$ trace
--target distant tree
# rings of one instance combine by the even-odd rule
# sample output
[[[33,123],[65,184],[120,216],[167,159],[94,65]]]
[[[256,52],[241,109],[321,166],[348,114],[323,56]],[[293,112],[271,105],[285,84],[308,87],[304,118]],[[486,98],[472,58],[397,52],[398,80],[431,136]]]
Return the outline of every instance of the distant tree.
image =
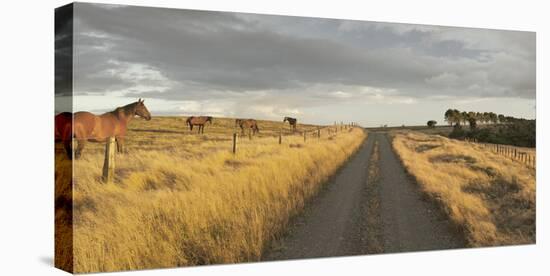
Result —
[[[491,115],[489,115],[489,112],[483,112],[483,121],[485,124],[490,122],[491,120]]]
[[[468,113],[465,111],[464,111],[460,113],[460,119],[463,125],[465,125],[468,120]]]
[[[475,117],[470,117],[469,116],[468,121],[470,128],[470,130],[475,130],[477,127],[477,121]]]
[[[505,123],[505,116],[503,114],[499,114],[498,116],[498,120],[501,124],[504,123]]]
[[[427,122],[427,126],[431,128],[434,128],[437,123],[438,122],[434,120],[430,120]]]
[[[477,120],[476,113],[477,112],[473,112],[472,111],[468,112],[468,118],[473,118]]]
[[[444,116],[444,120],[450,124],[448,125],[451,125],[452,127],[453,121],[453,110],[451,109],[449,109],[445,112]]]
[[[475,115],[475,117],[477,121],[482,123],[483,121],[483,114],[479,112],[476,112]]]
[[[498,115],[496,113],[490,112],[488,114],[490,122],[493,124],[496,124],[498,121]]]
[[[462,120],[462,114],[459,110],[455,109],[453,111],[454,116],[452,117],[454,117],[454,121],[455,125],[460,125],[460,124]]]
[[[459,110],[455,109],[449,109],[444,113],[445,121],[446,121],[452,126],[453,124],[458,125],[463,121],[462,117],[462,113]]]

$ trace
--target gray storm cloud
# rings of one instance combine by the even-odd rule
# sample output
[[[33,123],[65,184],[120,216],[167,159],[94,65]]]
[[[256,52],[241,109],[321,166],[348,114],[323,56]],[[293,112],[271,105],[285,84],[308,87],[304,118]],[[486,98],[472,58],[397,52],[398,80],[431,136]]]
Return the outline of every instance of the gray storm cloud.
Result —
[[[121,6],[111,6],[77,3],[75,7],[75,94],[151,98],[169,101],[222,101],[232,114],[253,104],[266,112],[271,112],[351,101],[402,100],[405,104],[421,99],[479,97],[535,99],[535,34],[530,32],[491,30],[309,18]],[[268,102],[272,107],[260,108]]]

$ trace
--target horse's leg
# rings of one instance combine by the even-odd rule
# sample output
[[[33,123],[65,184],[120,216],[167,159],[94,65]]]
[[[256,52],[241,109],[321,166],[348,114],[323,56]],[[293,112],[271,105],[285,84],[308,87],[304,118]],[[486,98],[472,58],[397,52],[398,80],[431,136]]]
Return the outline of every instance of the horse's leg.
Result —
[[[121,154],[123,154],[125,153],[124,142],[124,138],[122,137],[116,137],[117,148],[117,152]]]
[[[72,160],[72,139],[66,139],[62,141],[68,158],[70,160]]]
[[[86,140],[84,139],[79,139],[77,148],[75,152],[75,159],[79,159],[85,146],[86,142]]]

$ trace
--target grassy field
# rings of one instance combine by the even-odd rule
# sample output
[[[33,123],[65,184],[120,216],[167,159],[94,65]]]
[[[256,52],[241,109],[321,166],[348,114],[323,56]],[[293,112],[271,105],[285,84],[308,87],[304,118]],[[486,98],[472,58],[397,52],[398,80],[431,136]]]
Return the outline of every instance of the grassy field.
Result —
[[[74,222],[74,272],[110,271],[222,263],[258,261],[271,240],[281,234],[289,219],[303,208],[304,204],[319,188],[358,148],[367,135],[363,130],[356,128],[330,134],[324,129],[319,140],[316,136],[317,125],[298,125],[298,132],[292,135],[286,123],[281,146],[277,142],[282,122],[259,121],[260,134],[249,140],[247,136],[239,138],[236,156],[231,153],[231,135],[234,130],[234,120],[215,118],[212,125],[206,125],[204,136],[189,132],[182,117],[155,117],[151,121],[135,120],[131,122],[126,143],[130,153],[116,156],[116,174],[114,183],[105,184],[100,181],[103,161],[104,145],[88,143],[81,159],[74,162],[73,202]],[[302,130],[310,130],[305,143]],[[62,210],[56,210],[56,217],[64,216]]]
[[[419,132],[393,132],[393,146],[409,173],[415,177],[422,190],[439,203],[455,223],[463,228],[469,243],[472,247],[483,246],[526,244],[535,242],[535,174],[535,169],[492,152],[478,145],[450,139],[436,135],[423,134]]]

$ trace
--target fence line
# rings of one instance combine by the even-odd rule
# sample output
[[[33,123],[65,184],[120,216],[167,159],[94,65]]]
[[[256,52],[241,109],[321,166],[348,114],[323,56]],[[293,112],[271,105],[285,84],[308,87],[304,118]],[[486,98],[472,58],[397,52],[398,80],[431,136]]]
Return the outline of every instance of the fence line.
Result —
[[[109,137],[106,142],[105,148],[105,152],[104,161],[102,172],[102,181],[105,183],[114,182],[115,168],[116,144],[116,137]],[[326,130],[329,136],[333,134],[336,135],[338,134],[338,129],[340,126],[340,130],[347,129],[350,131],[358,125],[353,123],[347,124],[343,124],[343,123],[338,126],[330,126],[322,128],[317,126],[317,129],[311,130],[302,130],[304,142],[305,144],[307,141],[307,137],[308,133],[315,136],[319,139],[321,139],[321,131]],[[235,129],[232,135],[232,153],[237,154],[238,135],[237,131]],[[282,134],[282,127],[279,131],[278,140],[278,144],[282,144],[283,135]],[[251,133],[249,131],[249,139],[252,139]]]
[[[517,148],[517,147],[507,145],[478,142],[476,139],[471,140],[469,139],[464,140],[469,143],[474,143],[479,145],[485,148],[490,150],[495,153],[506,157],[518,162],[525,164],[534,168],[536,167],[536,153],[530,153]]]

